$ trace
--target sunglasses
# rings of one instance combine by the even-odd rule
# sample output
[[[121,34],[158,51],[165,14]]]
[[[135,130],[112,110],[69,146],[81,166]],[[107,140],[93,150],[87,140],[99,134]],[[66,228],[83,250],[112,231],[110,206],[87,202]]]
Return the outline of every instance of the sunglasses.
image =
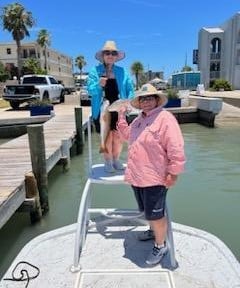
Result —
[[[105,50],[104,52],[103,50],[103,54],[107,56],[111,56],[110,55],[114,56],[118,56],[118,52],[116,51]]]
[[[150,96],[140,96],[139,98],[139,102],[142,103],[145,101],[152,101],[156,99],[156,97],[152,95],[148,95]]]

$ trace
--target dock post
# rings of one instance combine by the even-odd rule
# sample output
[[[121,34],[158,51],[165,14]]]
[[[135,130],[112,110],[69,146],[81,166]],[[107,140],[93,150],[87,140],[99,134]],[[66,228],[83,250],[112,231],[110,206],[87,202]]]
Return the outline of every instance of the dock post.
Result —
[[[26,197],[28,199],[32,199],[34,200],[34,204],[32,209],[30,209],[30,215],[31,223],[35,223],[35,222],[40,220],[42,216],[42,213],[40,201],[39,192],[38,190],[36,178],[34,176],[33,172],[28,172],[25,176]]]
[[[70,154],[69,143],[68,139],[64,139],[60,142],[62,143],[61,148],[62,157],[63,161],[63,171],[68,171],[70,168]]]
[[[77,154],[81,154],[83,150],[83,136],[82,119],[82,107],[75,107],[75,115],[76,133],[76,152]]]
[[[43,125],[42,124],[39,124],[35,125],[28,125],[27,129],[29,141],[29,145],[30,151],[31,156],[32,170],[37,181],[37,184],[39,192],[41,206],[43,213],[44,214],[49,211],[48,194],[48,178],[46,166],[45,145],[43,129]]]

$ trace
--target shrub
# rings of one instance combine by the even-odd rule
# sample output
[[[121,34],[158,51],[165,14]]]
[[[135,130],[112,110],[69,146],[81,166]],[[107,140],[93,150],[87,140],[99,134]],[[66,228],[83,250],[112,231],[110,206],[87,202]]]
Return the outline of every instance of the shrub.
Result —
[[[39,99],[35,99],[31,101],[30,106],[53,106],[53,105],[50,101],[49,99],[45,99],[41,100]]]
[[[224,89],[224,91],[231,91],[232,89],[231,85],[230,84],[227,80],[221,79],[217,79],[213,81],[212,85],[212,89],[216,91],[219,91],[220,89]]]
[[[178,90],[176,89],[171,88],[166,90],[167,94],[167,98],[170,99],[177,99],[178,97]]]

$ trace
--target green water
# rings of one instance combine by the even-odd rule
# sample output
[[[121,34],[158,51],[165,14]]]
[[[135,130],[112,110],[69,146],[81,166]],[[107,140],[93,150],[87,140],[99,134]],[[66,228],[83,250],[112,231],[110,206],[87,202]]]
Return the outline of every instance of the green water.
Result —
[[[224,241],[240,261],[240,231],[238,222],[240,218],[240,190],[239,186],[240,164],[240,125],[229,125],[211,129],[195,124],[185,124],[181,126],[184,135],[187,159],[186,171],[179,179],[177,185],[168,192],[168,201],[173,221],[209,231]],[[87,145],[85,146],[83,155],[73,157],[71,161],[71,169],[66,173],[62,173],[62,166],[56,166],[49,175],[49,193],[50,211],[38,224],[30,225],[28,213],[16,213],[0,231],[0,278],[19,250],[32,238],[47,231],[72,223],[76,221],[82,190],[85,184],[88,167]],[[136,207],[131,189],[127,186],[100,186],[93,199],[95,207],[125,207],[129,208]],[[98,152],[99,137],[93,134],[93,157],[97,163],[101,163],[101,156]],[[126,156],[126,145],[122,154],[123,160]],[[93,187],[95,192],[97,187]]]

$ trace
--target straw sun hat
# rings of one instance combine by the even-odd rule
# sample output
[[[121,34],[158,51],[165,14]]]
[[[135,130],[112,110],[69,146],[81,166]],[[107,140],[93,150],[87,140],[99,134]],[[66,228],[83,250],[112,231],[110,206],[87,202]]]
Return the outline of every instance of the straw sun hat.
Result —
[[[161,99],[162,101],[158,101],[157,106],[164,106],[167,102],[168,101],[166,96],[161,92],[156,89],[153,85],[149,84],[144,84],[140,89],[135,92],[135,97],[130,102],[131,106],[132,106],[135,108],[140,109],[139,98],[141,96],[148,96],[153,95],[159,97],[159,100]]]
[[[117,58],[116,56],[116,61],[119,61],[125,58],[125,52],[123,51],[118,50],[115,42],[110,40],[106,41],[102,49],[95,54],[95,58],[102,63],[103,63],[103,51],[117,51],[118,53]]]

